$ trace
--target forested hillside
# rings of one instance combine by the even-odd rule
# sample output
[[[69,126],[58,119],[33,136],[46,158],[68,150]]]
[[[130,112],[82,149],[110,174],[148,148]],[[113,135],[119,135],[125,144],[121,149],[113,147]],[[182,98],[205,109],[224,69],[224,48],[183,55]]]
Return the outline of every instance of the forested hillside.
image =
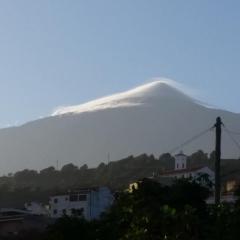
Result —
[[[7,176],[0,177],[0,207],[7,207],[13,206],[18,207],[22,207],[25,202],[36,201],[47,202],[50,195],[61,192],[82,187],[100,186],[104,185],[109,187],[114,190],[122,189],[128,186],[128,184],[139,179],[152,176],[174,168],[174,157],[169,154],[164,154],[157,158],[152,155],[143,154],[139,156],[130,156],[124,159],[106,164],[102,163],[96,168],[90,168],[86,165],[78,167],[70,163],[57,170],[53,167],[49,167],[38,172],[38,171],[26,169]],[[213,169],[214,165],[214,153],[209,155],[200,150],[188,157],[188,167],[193,167],[206,165]],[[232,177],[237,178],[240,172],[240,160],[222,160],[222,171],[223,181],[224,181]]]

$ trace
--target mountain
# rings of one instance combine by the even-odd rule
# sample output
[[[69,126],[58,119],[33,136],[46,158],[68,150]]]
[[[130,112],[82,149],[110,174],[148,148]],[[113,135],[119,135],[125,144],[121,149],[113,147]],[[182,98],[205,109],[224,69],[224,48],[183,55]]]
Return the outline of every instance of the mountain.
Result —
[[[79,166],[83,164],[95,166],[102,162],[118,160],[130,155],[138,155],[144,153],[158,155],[169,151],[204,130],[213,126],[217,116],[221,116],[226,126],[235,130],[240,130],[240,115],[232,112],[206,107],[166,80],[158,80],[125,92],[106,97],[77,106],[63,107],[58,109],[49,117],[31,122],[18,127],[14,127],[0,130],[0,173],[4,174],[26,168],[41,169],[57,163],[61,166],[67,163],[71,162]],[[180,149],[189,154],[199,149],[210,152],[214,149],[214,131],[210,131],[193,142]],[[238,149],[227,135],[223,132],[223,157],[233,158],[240,155]]]

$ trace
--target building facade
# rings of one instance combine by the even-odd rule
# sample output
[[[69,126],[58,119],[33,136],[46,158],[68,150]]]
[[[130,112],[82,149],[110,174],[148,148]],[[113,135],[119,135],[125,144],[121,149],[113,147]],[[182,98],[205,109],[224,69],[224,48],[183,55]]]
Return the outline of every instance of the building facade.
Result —
[[[180,170],[182,170],[187,168],[187,156],[181,151],[179,154],[175,155],[175,171]]]
[[[61,217],[65,215],[70,216],[82,216],[88,220],[96,219],[109,207],[110,207],[114,199],[113,195],[108,187],[99,187],[97,188],[89,188],[85,189],[83,188],[76,191],[73,191],[66,194],[57,195],[50,197],[50,203],[49,201],[50,209],[50,216],[53,218],[57,218]]]

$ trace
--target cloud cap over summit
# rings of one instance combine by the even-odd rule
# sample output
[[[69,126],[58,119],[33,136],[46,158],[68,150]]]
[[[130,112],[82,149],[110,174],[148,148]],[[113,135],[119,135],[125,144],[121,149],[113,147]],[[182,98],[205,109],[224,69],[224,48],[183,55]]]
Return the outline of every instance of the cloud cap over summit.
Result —
[[[127,91],[100,98],[83,104],[72,106],[60,107],[55,110],[52,115],[53,116],[65,114],[74,114],[85,112],[96,111],[111,108],[128,107],[137,106],[150,103],[153,98],[158,100],[171,99],[175,99],[189,101],[194,101],[193,97],[190,96],[191,94],[189,89],[178,83],[172,80],[164,78],[157,78],[150,82]]]

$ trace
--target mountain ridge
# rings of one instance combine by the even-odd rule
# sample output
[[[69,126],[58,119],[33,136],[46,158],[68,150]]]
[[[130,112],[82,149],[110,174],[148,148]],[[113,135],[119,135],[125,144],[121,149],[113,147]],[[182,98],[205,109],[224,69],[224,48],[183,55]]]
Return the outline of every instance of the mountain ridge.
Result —
[[[143,97],[144,103],[140,104],[139,98],[136,97],[143,96],[137,91],[133,92],[135,98],[131,98],[132,105],[105,107],[92,111],[83,111],[79,114],[62,114],[41,119],[27,123],[22,126],[0,130],[0,174],[16,171],[26,168],[35,169],[42,169],[51,165],[55,166],[57,162],[61,166],[70,162],[78,166],[87,164],[91,167],[95,167],[101,162],[112,161],[122,159],[130,155],[136,156],[144,153],[158,156],[178,146],[195,135],[204,130],[211,127],[215,123],[216,117],[221,116],[224,123],[231,129],[236,130],[240,129],[240,115],[222,110],[208,108],[202,105],[198,104],[191,98],[183,96],[181,92],[179,98],[175,94],[169,94],[169,85],[164,85],[170,97],[166,97],[166,90],[159,94],[159,87],[156,91],[156,84],[152,90],[150,85],[150,95],[146,96],[146,91]],[[209,131],[208,133],[182,149],[187,155],[200,149],[209,153],[214,149],[214,131]],[[237,158],[240,154],[227,135],[223,131],[223,158]],[[124,103],[126,103],[126,94],[120,96]]]

